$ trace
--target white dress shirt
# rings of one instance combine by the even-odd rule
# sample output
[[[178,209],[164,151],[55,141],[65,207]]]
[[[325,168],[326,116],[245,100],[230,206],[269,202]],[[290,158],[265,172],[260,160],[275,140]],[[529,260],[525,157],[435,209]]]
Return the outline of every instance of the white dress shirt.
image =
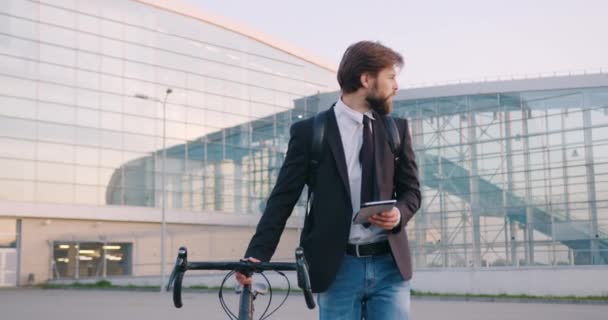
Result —
[[[353,210],[353,216],[359,211],[360,207],[362,171],[359,156],[363,141],[363,118],[365,114],[373,121],[375,121],[371,110],[365,113],[358,112],[348,107],[340,98],[335,106],[334,110],[339,130],[345,157],[351,195],[351,202]],[[375,242],[387,239],[386,231],[373,225],[367,228],[364,227],[360,224],[352,224],[350,230],[349,243],[354,244],[362,244]]]

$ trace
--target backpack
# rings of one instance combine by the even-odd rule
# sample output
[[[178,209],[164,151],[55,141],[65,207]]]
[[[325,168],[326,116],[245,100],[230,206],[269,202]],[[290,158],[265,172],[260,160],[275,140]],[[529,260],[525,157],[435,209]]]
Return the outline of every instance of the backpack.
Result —
[[[331,108],[315,115],[313,119],[313,130],[311,150],[311,156],[309,162],[308,196],[306,204],[305,218],[304,225],[306,224],[310,208],[311,199],[315,196],[313,191],[319,163],[321,158],[322,146],[325,134],[325,125],[327,117],[327,112],[333,112]],[[399,150],[401,146],[401,142],[399,132],[393,117],[387,116],[380,116],[384,124],[387,131],[389,147],[390,147],[393,154],[395,163],[399,162]]]

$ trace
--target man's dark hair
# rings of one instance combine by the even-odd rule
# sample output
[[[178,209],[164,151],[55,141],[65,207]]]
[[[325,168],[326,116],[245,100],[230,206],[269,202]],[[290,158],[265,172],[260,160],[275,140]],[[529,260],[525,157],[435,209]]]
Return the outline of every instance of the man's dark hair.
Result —
[[[363,86],[359,77],[366,72],[375,77],[382,69],[396,66],[400,68],[403,66],[403,59],[401,55],[393,50],[377,42],[367,41],[360,41],[348,47],[344,54],[339,67],[337,75],[338,82],[341,88],[344,93],[351,93],[356,91]]]

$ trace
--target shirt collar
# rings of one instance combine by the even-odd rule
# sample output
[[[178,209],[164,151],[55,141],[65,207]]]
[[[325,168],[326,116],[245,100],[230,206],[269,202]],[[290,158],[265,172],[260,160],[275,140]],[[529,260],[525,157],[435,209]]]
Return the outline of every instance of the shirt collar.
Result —
[[[337,117],[344,117],[350,119],[358,124],[363,124],[363,116],[366,115],[372,120],[375,120],[372,110],[370,110],[364,113],[359,112],[354,110],[345,104],[342,100],[341,97],[336,103],[335,109]]]

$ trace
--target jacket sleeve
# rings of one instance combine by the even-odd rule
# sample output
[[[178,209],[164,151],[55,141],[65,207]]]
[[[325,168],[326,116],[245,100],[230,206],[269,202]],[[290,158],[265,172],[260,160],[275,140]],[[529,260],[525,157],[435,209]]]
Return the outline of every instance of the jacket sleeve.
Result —
[[[304,186],[306,184],[308,172],[308,157],[310,141],[310,134],[306,134],[307,123],[311,121],[305,120],[292,125],[290,129],[290,138],[286,155],[275,185],[270,195],[264,212],[257,226],[256,231],[250,242],[244,257],[253,257],[263,261],[269,261],[274,253],[278,244],[287,220],[291,214],[293,209],[301,194]]]
[[[418,177],[418,170],[412,145],[412,141],[407,120],[403,119],[399,119],[400,125],[401,144],[399,160],[396,164],[395,171],[395,188],[397,203],[397,207],[401,214],[401,220],[399,225],[393,229],[393,233],[397,233],[404,229],[407,224],[411,219],[419,208],[421,203],[420,183]]]

